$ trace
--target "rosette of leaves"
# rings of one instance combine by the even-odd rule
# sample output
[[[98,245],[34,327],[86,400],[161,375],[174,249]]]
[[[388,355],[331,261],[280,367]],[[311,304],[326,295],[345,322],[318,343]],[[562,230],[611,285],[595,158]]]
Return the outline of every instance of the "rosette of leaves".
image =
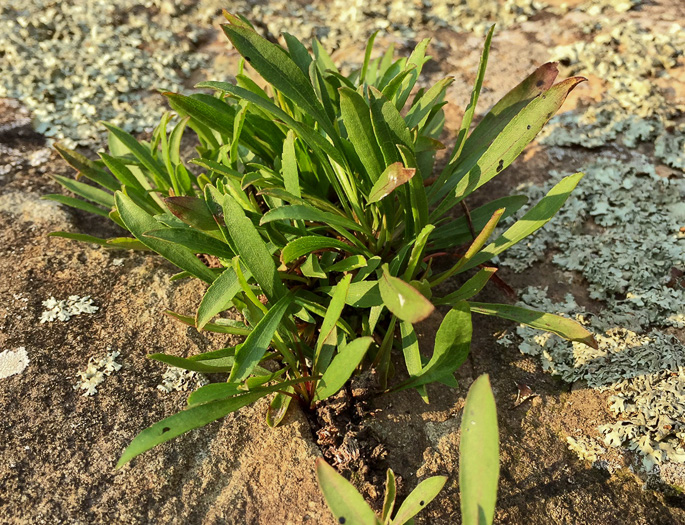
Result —
[[[203,386],[189,397],[188,408],[139,433],[121,458],[120,465],[153,446],[221,417],[274,392],[267,417],[269,425],[279,424],[292,398],[309,408],[339,391],[357,370],[375,367],[383,390],[415,389],[427,400],[425,385],[436,381],[455,385],[453,374],[468,356],[473,313],[499,316],[593,345],[592,335],[572,320],[512,306],[471,301],[496,271],[485,263],[545,224],[563,204],[583,174],[566,177],[518,221],[498,235],[493,235],[499,222],[527,202],[521,195],[499,199],[455,219],[449,212],[505,168],[522,152],[582,78],[576,77],[554,84],[557,68],[546,63],[508,93],[469,133],[486,67],[492,32],[488,33],[474,88],[454,144],[441,169],[436,169],[436,153],[442,148],[445,96],[451,77],[428,88],[416,89],[429,42],[423,40],[407,58],[395,58],[392,49],[371,60],[374,37],[368,42],[362,67],[344,76],[315,39],[311,54],[300,41],[285,33],[285,48],[261,37],[245,20],[228,14],[223,30],[243,58],[233,82],[204,82],[197,86],[213,92],[191,94],[165,93],[173,112],[166,113],[148,141],[141,141],[109,123],[109,151],[95,161],[60,146],[62,156],[93,184],[62,177],[55,178],[78,197],[52,195],[47,198],[110,218],[134,236],[104,240],[81,234],[58,232],[53,234],[116,248],[154,250],[183,271],[171,278],[199,278],[209,285],[194,317],[169,312],[180,321],[204,330],[245,336],[243,343],[186,359],[158,353],[149,357],[171,365],[204,373],[228,373],[228,381]],[[421,355],[413,325],[428,317],[438,304],[448,307],[431,356]],[[391,352],[395,347],[403,353],[409,379],[391,382]],[[436,296],[436,286],[465,271],[472,274],[462,287],[448,295]],[[182,136],[190,129],[195,135],[197,158],[180,158]],[[436,272],[433,260],[444,252],[452,252],[451,267]],[[216,316],[234,306],[243,315],[244,323]]]

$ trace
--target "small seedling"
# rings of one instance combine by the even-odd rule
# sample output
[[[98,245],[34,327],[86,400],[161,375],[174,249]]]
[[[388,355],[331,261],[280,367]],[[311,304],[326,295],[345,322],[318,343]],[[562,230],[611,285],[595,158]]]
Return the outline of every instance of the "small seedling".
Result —
[[[494,517],[499,471],[499,444],[496,408],[488,377],[484,374],[476,380],[469,390],[462,418],[461,430],[459,478],[462,521],[462,525],[491,525]],[[393,519],[392,515],[396,497],[395,475],[390,468],[387,472],[385,494],[381,517],[377,516],[354,486],[319,457],[316,463],[316,469],[319,486],[330,509],[338,523],[349,525],[398,525],[414,523],[413,517],[438,495],[448,478],[443,476],[434,476],[423,481],[406,497]]]
[[[451,77],[428,88],[415,89],[430,41],[422,41],[408,58],[395,58],[393,48],[372,60],[374,37],[369,40],[361,68],[343,76],[318,41],[313,42],[313,55],[294,37],[284,34],[285,48],[262,38],[245,20],[228,14],[224,31],[243,59],[233,82],[204,82],[198,85],[214,94],[164,93],[175,113],[167,113],[146,142],[109,123],[109,149],[97,162],[58,145],[62,157],[95,185],[56,175],[56,180],[80,198],[53,194],[47,198],[110,218],[134,236],[107,239],[60,231],[53,234],[112,248],[153,250],[183,270],[171,279],[198,278],[209,285],[194,317],[170,311],[168,315],[199,330],[246,336],[241,344],[188,358],[160,353],[149,356],[166,364],[202,373],[229,373],[228,381],[206,385],[191,394],[187,409],[150,427],[137,436],[122,456],[119,466],[156,445],[222,417],[265,396],[274,395],[267,414],[268,425],[278,425],[293,398],[309,410],[339,391],[358,369],[376,368],[380,391],[415,389],[428,402],[425,386],[436,381],[455,387],[454,373],[469,355],[473,313],[499,316],[594,346],[592,334],[570,319],[514,306],[471,301],[497,270],[485,264],[547,223],[565,202],[583,174],[566,177],[503,233],[494,235],[498,224],[526,204],[525,196],[503,197],[456,217],[450,212],[471,194],[507,168],[559,108],[570,91],[584,79],[578,76],[555,84],[557,66],[546,63],[503,97],[469,134],[488,59],[492,30],[487,35],[475,85],[454,144],[441,169],[436,168],[445,118],[443,108]],[[449,308],[437,333],[432,357],[421,356],[414,326],[429,316],[438,304]],[[408,378],[399,382],[392,376],[391,355],[393,348],[403,352]],[[465,271],[473,274],[457,291],[444,295],[438,285]],[[197,158],[181,158],[181,140],[189,129],[195,133]],[[216,316],[235,307],[245,320],[235,321]],[[264,82],[259,84],[250,75],[257,72]]]

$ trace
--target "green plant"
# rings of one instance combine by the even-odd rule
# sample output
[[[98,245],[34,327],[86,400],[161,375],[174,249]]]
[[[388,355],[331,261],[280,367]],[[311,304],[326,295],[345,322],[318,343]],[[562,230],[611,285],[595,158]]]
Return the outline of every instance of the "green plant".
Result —
[[[312,56],[292,35],[284,34],[287,50],[260,37],[246,21],[228,14],[224,32],[243,57],[234,83],[204,82],[198,86],[214,90],[214,95],[164,93],[179,120],[172,126],[173,112],[166,113],[147,143],[108,123],[110,149],[96,162],[58,145],[62,157],[95,185],[59,176],[55,179],[82,199],[60,195],[46,197],[111,219],[135,236],[106,239],[60,231],[52,234],[121,249],[146,249],[156,252],[183,270],[171,279],[194,277],[210,284],[194,317],[167,312],[180,321],[203,330],[246,336],[242,344],[187,358],[157,353],[149,357],[167,364],[204,373],[230,373],[228,381],[205,386],[190,395],[187,409],[142,431],[125,451],[118,466],[155,445],[222,417],[262,397],[275,393],[266,418],[269,425],[278,425],[293,398],[309,408],[339,391],[359,367],[376,368],[382,390],[416,389],[427,402],[425,385],[436,381],[455,386],[454,371],[465,361],[470,347],[472,312],[503,317],[592,345],[592,335],[572,320],[513,306],[470,302],[496,271],[483,264],[545,224],[563,204],[583,174],[566,177],[520,219],[489,243],[499,221],[519,209],[527,200],[519,195],[499,199],[453,219],[447,212],[503,170],[519,155],[583,78],[572,78],[554,85],[556,66],[546,63],[506,95],[468,135],[485,72],[492,32],[487,37],[475,85],[453,148],[441,170],[434,171],[444,123],[443,101],[450,77],[427,89],[414,90],[426,58],[427,40],[421,42],[408,58],[393,59],[393,48],[372,61],[373,36],[368,43],[362,68],[344,76],[315,39]],[[432,357],[421,357],[413,325],[429,316],[437,304],[451,307],[438,332]],[[409,379],[391,385],[391,350],[395,345],[403,352]],[[437,297],[436,287],[451,277],[471,270],[476,273],[456,292]],[[195,131],[198,156],[188,161],[181,157],[181,142],[186,129]],[[455,260],[448,269],[436,271],[434,261],[450,250]],[[242,313],[244,322],[215,317],[232,306]],[[246,74],[247,63],[264,78],[266,89]],[[267,360],[277,363],[269,369],[261,367]]]
[[[463,412],[461,428],[459,481],[461,501],[462,525],[489,525],[493,523],[499,473],[499,446],[496,408],[488,376],[483,374],[470,387]],[[316,464],[318,482],[325,499],[335,518],[339,523],[349,525],[398,525],[414,523],[412,518],[437,496],[448,479],[443,476],[435,476],[422,481],[406,498],[392,519],[396,496],[395,476],[391,468],[387,471],[385,496],[380,520],[353,485],[326,463],[323,459],[319,457]]]

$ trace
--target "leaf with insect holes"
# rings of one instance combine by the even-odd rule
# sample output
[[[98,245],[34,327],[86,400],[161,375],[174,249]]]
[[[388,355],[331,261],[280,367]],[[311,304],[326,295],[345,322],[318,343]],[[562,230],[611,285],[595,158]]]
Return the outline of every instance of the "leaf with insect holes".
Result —
[[[491,525],[494,517],[499,473],[499,444],[497,418],[495,400],[491,389],[488,375],[484,374],[474,381],[469,390],[462,418],[459,454],[459,480],[462,521],[463,525]]]
[[[498,102],[492,108],[481,120],[469,136],[462,151],[463,158],[467,158],[477,150],[484,150],[514,117],[529,103],[538,96],[551,88],[558,73],[557,63],[550,62],[543,65],[538,68],[518,85],[510,91]]]
[[[391,276],[386,268],[382,277],[379,281],[379,291],[385,305],[392,313],[400,319],[415,324],[427,318],[433,312],[434,308],[430,301],[415,288],[401,279]]]
[[[319,486],[330,509],[338,523],[353,525],[380,525],[376,515],[353,485],[338,473],[322,458],[316,458],[316,473]]]
[[[442,489],[448,478],[445,476],[434,476],[423,481],[409,494],[400,507],[397,513],[391,523],[391,525],[401,525],[406,523],[411,519],[435,498]]]
[[[593,335],[578,322],[558,315],[537,311],[521,307],[509,305],[471,302],[471,310],[477,313],[505,318],[538,329],[553,333],[565,339],[583,343],[597,350],[598,346]]]
[[[386,168],[375,183],[370,192],[367,202],[372,203],[379,201],[394,191],[398,187],[407,182],[416,174],[416,168],[407,168],[400,162],[396,162]]]
[[[239,396],[192,406],[176,414],[159,421],[137,435],[123,453],[115,468],[120,468],[132,459],[157,445],[170,440],[190,430],[204,426],[211,422],[221,418],[263,397],[265,393],[259,392],[257,393],[247,393]]]

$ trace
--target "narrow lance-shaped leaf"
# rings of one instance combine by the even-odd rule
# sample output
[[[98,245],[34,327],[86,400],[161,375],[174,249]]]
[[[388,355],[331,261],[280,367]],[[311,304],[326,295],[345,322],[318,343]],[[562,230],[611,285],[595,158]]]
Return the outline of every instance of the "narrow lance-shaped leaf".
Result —
[[[479,96],[482,86],[487,66],[492,38],[495,26],[493,25],[490,29],[487,35],[480,61],[476,79],[469,103],[465,110],[457,137],[455,146],[450,157],[450,162],[459,157],[465,144],[467,134],[471,125],[475,112]]]
[[[126,227],[139,241],[152,250],[158,253],[174,264],[200,279],[210,283],[215,279],[214,273],[197,258],[194,253],[186,248],[169,243],[161,240],[145,237],[144,232],[159,229],[160,224],[152,217],[141,209],[129,197],[118,191],[115,196],[116,207]]]
[[[396,481],[394,473],[391,469],[388,469],[386,473],[386,484],[383,508],[382,510],[381,521],[384,523],[390,521],[394,507],[396,496]]]
[[[348,274],[336,285],[333,291],[332,296],[321,325],[315,351],[314,365],[313,368],[315,374],[321,372],[323,368],[319,362],[322,349],[326,340],[334,329],[342,312],[345,305],[352,275]]]
[[[293,299],[293,295],[289,294],[283,297],[273,305],[260,321],[256,325],[253,330],[235,354],[235,363],[229,378],[229,382],[239,382],[247,378],[261,359],[268,348],[277,330]]]
[[[400,326],[401,345],[407,370],[410,377],[420,376],[422,371],[422,363],[418,339],[412,324],[404,321],[401,321]],[[425,403],[430,402],[424,385],[416,387],[419,394]]]
[[[470,302],[472,311],[480,314],[497,316],[524,324],[534,328],[553,333],[565,339],[583,343],[593,348],[599,348],[592,334],[579,323],[571,319],[557,315],[533,310],[521,307],[509,305]]]
[[[416,174],[416,168],[405,168],[401,162],[397,162],[388,166],[383,172],[375,183],[370,192],[367,201],[370,203],[378,202],[391,193],[398,187],[406,183]]]
[[[333,238],[313,235],[307,236],[295,239],[286,245],[281,252],[281,260],[283,264],[287,264],[298,258],[313,252],[320,250],[334,249],[355,254],[360,254],[360,249]]]
[[[168,228],[152,230],[144,233],[145,237],[157,239],[173,244],[183,246],[195,253],[200,253],[228,259],[232,258],[235,254],[230,249],[228,245],[216,239],[197,230],[187,228]]]
[[[467,139],[462,152],[465,159],[479,149],[485,149],[504,128],[512,118],[532,100],[552,87],[558,73],[557,63],[551,62],[541,66],[498,101],[479,123]]]
[[[306,113],[313,116],[326,132],[333,138],[337,135],[323,108],[319,103],[312,86],[308,79],[282,48],[268,41],[251,30],[233,25],[222,25],[223,30],[238,51],[263,78],[290,99]]]
[[[60,155],[65,161],[82,175],[94,182],[112,191],[118,190],[121,187],[117,180],[99,166],[93,161],[73,150],[67,148],[55,143],[54,147]]]
[[[365,501],[363,497],[349,481],[336,472],[334,468],[328,465],[323,458],[316,458],[316,470],[319,486],[330,509],[338,523],[360,525],[378,525],[378,520],[375,514]]]
[[[434,307],[428,299],[415,288],[408,283],[396,277],[391,276],[385,268],[383,275],[379,282],[379,286],[380,294],[386,307],[396,316],[401,320],[409,322],[413,324],[421,321],[428,317],[433,311]]]
[[[434,476],[423,481],[410,493],[401,506],[390,525],[402,525],[406,523],[411,519],[436,497],[447,481],[447,476]]]
[[[497,268],[491,267],[487,267],[479,270],[477,274],[472,277],[456,291],[442,298],[434,298],[433,301],[436,305],[453,304],[460,301],[469,299],[481,291],[497,270]]]
[[[264,224],[277,220],[300,220],[320,223],[356,231],[367,231],[362,226],[350,219],[334,213],[326,212],[305,204],[296,205],[282,206],[272,209],[265,213],[259,223]]]
[[[114,204],[114,199],[113,195],[97,187],[87,184],[62,176],[54,175],[53,178],[63,186],[77,195],[107,208],[111,208]]]
[[[231,398],[193,406],[155,424],[138,434],[124,452],[117,465],[118,469],[138,455],[160,444],[170,440],[190,430],[204,426],[211,422],[221,418],[257,400],[266,394],[261,393],[249,393]]]
[[[561,106],[570,92],[579,84],[587,79],[581,77],[572,77],[556,85],[533,100],[511,120],[482,155],[478,152],[459,164],[458,168],[438,191],[434,199],[442,197],[454,187],[454,198],[445,199],[433,213],[432,218],[439,217],[452,206],[487,182],[511,164]]]
[[[392,390],[402,390],[427,384],[438,380],[447,375],[454,373],[465,361],[469,352],[472,334],[471,312],[468,303],[462,301],[455,304],[452,309],[445,316],[436,335],[433,354],[429,362],[424,366],[420,375],[411,378],[397,386]]]
[[[368,336],[358,338],[338,350],[330,365],[326,370],[317,385],[314,400],[323,400],[338,392],[350,378],[368,350],[369,346],[373,342],[373,338]]]
[[[247,267],[269,301],[273,302],[285,295],[286,289],[282,282],[273,259],[264,241],[258,231],[237,202],[229,195],[224,195],[223,202],[224,220],[231,238],[242,261]]]
[[[285,190],[295,196],[299,198],[301,197],[297,162],[295,150],[295,135],[293,131],[289,130],[283,145],[282,166],[282,172]]]
[[[354,90],[343,86],[339,89],[340,99],[340,109],[342,118],[348,137],[366,170],[371,183],[375,183],[381,174],[385,163],[372,126],[370,110],[369,106],[362,96]]]
[[[240,284],[233,268],[226,268],[216,279],[207,290],[198,309],[195,318],[195,325],[198,330],[202,330],[205,326],[214,316],[228,308],[236,294],[240,291]]]
[[[491,525],[494,517],[499,473],[499,445],[496,407],[488,376],[482,374],[472,385],[468,392],[461,425],[459,479],[462,521],[463,525]]]
[[[489,260],[533,233],[546,224],[558,212],[584,175],[582,172],[564,178],[549,191],[546,196],[542,199],[521,218],[492,243],[487,246],[467,262],[461,270],[464,271],[479,265]]]

